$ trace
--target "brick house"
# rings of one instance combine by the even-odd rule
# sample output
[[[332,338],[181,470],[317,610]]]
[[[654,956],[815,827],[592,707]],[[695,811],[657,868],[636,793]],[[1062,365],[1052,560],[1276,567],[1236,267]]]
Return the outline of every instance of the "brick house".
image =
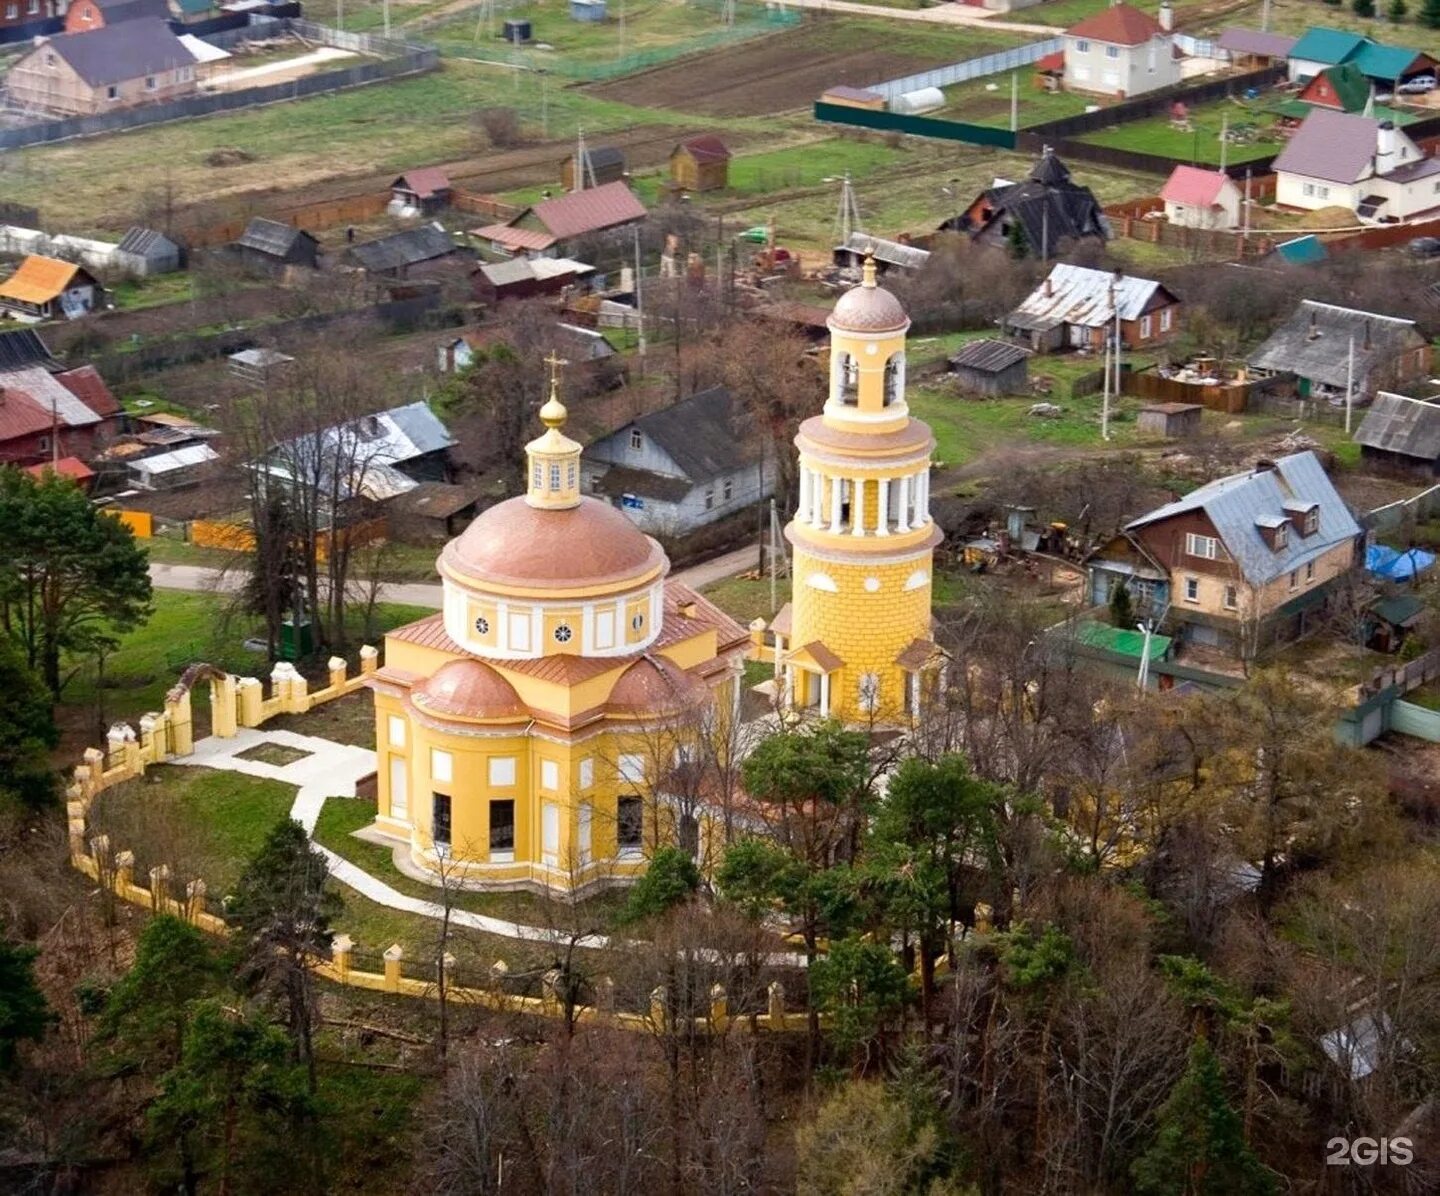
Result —
[[[171,16],[168,0],[76,0],[65,12],[64,32],[69,33],[91,32],[128,21],[149,18],[169,20]]]

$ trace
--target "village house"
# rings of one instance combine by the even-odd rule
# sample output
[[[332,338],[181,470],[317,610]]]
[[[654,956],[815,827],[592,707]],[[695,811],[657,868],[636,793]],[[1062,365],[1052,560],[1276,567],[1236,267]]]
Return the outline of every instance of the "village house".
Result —
[[[558,294],[572,287],[582,290],[586,288],[595,272],[593,266],[567,258],[513,258],[499,262],[486,262],[474,268],[472,275],[472,287],[475,300],[489,304],[544,295]]]
[[[261,217],[255,217],[250,220],[242,234],[229,244],[228,249],[232,256],[248,268],[268,272],[279,273],[292,266],[311,269],[318,268],[319,242],[314,235],[302,229]]]
[[[1286,62],[1297,39],[1293,36],[1239,27],[1228,27],[1223,29],[1216,43],[1219,49],[1228,54],[1232,65],[1240,70],[1252,70]]]
[[[1087,557],[1088,596],[1094,604],[1109,603],[1116,587],[1126,587],[1136,614],[1187,644],[1204,645],[1246,658],[1275,643],[1291,640],[1320,624],[1335,586],[1357,566],[1363,533],[1312,451],[1258,463],[1254,470],[1218,479],[1127,524],[1122,533]]]
[[[1178,51],[1173,39],[1173,10],[1167,0],[1159,8],[1159,19],[1126,3],[1115,3],[1064,31],[1064,90],[1097,94],[1123,99],[1177,84],[1182,80]]]
[[[1089,238],[1107,240],[1110,233],[1098,200],[1090,189],[1076,184],[1062,160],[1047,145],[1027,177],[1019,183],[998,179],[956,216],[942,223],[939,231],[962,232],[974,242],[1014,249],[1017,241],[1030,253],[1048,261],[1062,245]]]
[[[704,134],[683,141],[672,149],[669,160],[670,179],[679,190],[696,193],[723,189],[728,186],[728,171],[731,153],[722,140],[713,134]]]
[[[76,0],[65,12],[64,32],[69,33],[91,32],[128,21],[148,18],[168,21],[172,16],[168,0]]]
[[[1336,403],[1343,402],[1348,390],[1355,405],[1367,402],[1381,389],[1397,389],[1429,375],[1431,348],[1412,321],[1304,299],[1289,318],[1249,356],[1248,365],[1259,376],[1294,374],[1298,396]]]
[[[576,174],[577,153],[572,153],[563,160],[560,167],[560,184],[565,191],[573,191],[623,180],[627,171],[623,150],[610,146],[586,147],[584,154],[584,168]]]
[[[613,182],[544,200],[526,208],[507,222],[488,225],[474,231],[472,235],[487,243],[494,252],[512,256],[562,256],[566,245],[587,236],[636,224],[648,217],[647,211],[625,182]]]
[[[1391,121],[1317,108],[1312,110],[1275,161],[1277,206],[1308,210],[1339,206],[1354,212],[1361,221],[1372,222],[1410,219],[1440,207],[1440,160],[1426,157],[1414,141]]]
[[[1375,398],[1353,438],[1361,447],[1362,460],[1377,471],[1416,479],[1428,483],[1440,476],[1440,404],[1387,392],[1380,392]]]
[[[1160,197],[1164,203],[1166,218],[1170,223],[1192,228],[1207,229],[1228,229],[1240,224],[1243,198],[1239,185],[1222,171],[1177,164],[1161,190]]]
[[[603,498],[622,509],[640,529],[659,536],[682,536],[754,505],[773,494],[775,464],[766,461],[755,439],[744,434],[745,420],[728,390],[719,386],[688,397],[666,409],[640,417],[587,447],[581,459],[584,491]]]
[[[987,338],[967,342],[958,353],[949,359],[950,373],[962,391],[990,396],[1021,395],[1029,392],[1028,365],[1030,350],[1010,342]]]
[[[415,267],[455,256],[459,251],[453,237],[437,222],[403,230],[371,241],[351,244],[344,253],[347,263],[358,267],[370,275],[391,278],[406,278]]]
[[[17,42],[38,36],[57,32],[62,29],[65,6],[63,0],[0,0],[0,44]]]
[[[69,33],[42,40],[14,63],[5,78],[11,102],[38,111],[63,115],[87,115],[116,109],[171,100],[196,93],[195,57],[164,21],[152,18],[126,21],[86,33]]]
[[[0,314],[25,322],[36,322],[55,319],[75,319],[104,304],[104,292],[97,279],[83,267],[68,261],[31,254],[23,259],[12,275],[0,285]]]
[[[1384,45],[1362,34],[1325,27],[1311,27],[1292,46],[1287,56],[1287,72],[1291,82],[1307,82],[1330,68],[1347,65],[1357,68],[1367,80],[1383,91],[1392,92],[1405,82],[1418,76],[1436,73],[1436,60],[1414,48]]]
[[[1178,330],[1180,301],[1160,282],[1129,275],[1062,263],[1055,265],[1041,285],[1001,322],[1006,335],[1023,342],[1038,353],[1071,348],[1101,351],[1118,326],[1121,345],[1130,349],[1151,345],[1171,337]]]
[[[391,181],[391,198],[388,209],[392,215],[409,216],[420,214],[431,214],[449,205],[452,187],[449,178],[439,167],[425,167],[412,170]]]
[[[47,347],[32,330],[0,333],[0,462],[27,465],[73,456],[87,463],[117,430],[122,408],[92,365],[65,370],[51,357]]]

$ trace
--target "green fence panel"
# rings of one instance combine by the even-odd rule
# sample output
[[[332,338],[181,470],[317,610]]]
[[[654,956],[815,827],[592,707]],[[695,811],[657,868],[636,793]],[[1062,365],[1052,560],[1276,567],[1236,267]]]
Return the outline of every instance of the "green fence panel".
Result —
[[[812,109],[815,119],[823,122],[845,124],[876,130],[898,132],[918,136],[956,141],[1013,151],[1016,144],[1016,134],[1010,130],[882,110],[866,109],[817,101]]]

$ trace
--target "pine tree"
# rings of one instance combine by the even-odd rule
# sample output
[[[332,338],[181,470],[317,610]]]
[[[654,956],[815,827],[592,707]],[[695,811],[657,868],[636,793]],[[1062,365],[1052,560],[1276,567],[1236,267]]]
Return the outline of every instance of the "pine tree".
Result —
[[[1373,18],[1376,12],[1375,0],[1352,0],[1351,6],[1354,14],[1358,17],[1366,19]]]
[[[1029,243],[1023,226],[1017,221],[1011,225],[1007,237],[1011,257],[1017,260],[1025,258],[1029,250]]]
[[[39,1041],[52,1018],[44,996],[35,980],[33,964],[38,954],[35,948],[12,944],[0,936],[0,1072],[11,1069],[15,1063],[17,1046],[22,1040]]]
[[[1159,1111],[1156,1137],[1150,1148],[1131,1167],[1137,1191],[1150,1196],[1267,1196],[1274,1191],[1273,1180],[1245,1142],[1241,1119],[1228,1100],[1220,1063],[1204,1038],[1197,1038],[1190,1049],[1187,1067]]]
[[[57,779],[48,757],[58,740],[58,732],[54,721],[50,694],[38,675],[9,642],[0,639],[0,797],[12,798],[32,810],[38,810],[54,797]]]
[[[1422,0],[1418,15],[1418,22],[1427,28],[1440,28],[1440,0]]]
[[[669,846],[658,849],[654,854],[648,869],[631,890],[624,910],[624,920],[628,922],[643,921],[660,916],[689,900],[700,887],[701,875],[693,859],[679,848]]]
[[[1397,24],[1403,22],[1409,11],[1405,0],[1391,0],[1387,8],[1387,15],[1390,21]]]

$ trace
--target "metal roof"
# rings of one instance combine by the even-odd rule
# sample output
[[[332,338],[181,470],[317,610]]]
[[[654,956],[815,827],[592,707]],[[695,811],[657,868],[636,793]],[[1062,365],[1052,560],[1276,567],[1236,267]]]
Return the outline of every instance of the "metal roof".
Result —
[[[1347,184],[1366,178],[1373,172],[1380,122],[1369,117],[1315,107],[1304,120],[1275,161],[1273,167],[1276,173],[1290,173]]]
[[[1440,406],[1389,392],[1379,392],[1354,436],[1354,441],[1363,446],[1433,462],[1440,458]]]
[[[1238,27],[1228,27],[1222,31],[1217,43],[1221,49],[1234,53],[1275,58],[1287,58],[1298,40],[1292,36]]]
[[[624,153],[620,148],[611,146],[586,147],[585,154],[589,169],[598,171],[606,168],[618,166],[624,168]],[[576,154],[572,152],[563,162],[570,163],[575,159]]]
[[[1146,636],[1138,630],[1129,628],[1120,628],[1101,623],[1085,621],[1076,623],[1073,630],[1074,639],[1084,645],[1139,659],[1146,654]],[[1151,633],[1148,638],[1148,656],[1151,661],[1163,660],[1168,653],[1172,642],[1172,637]]]
[[[1354,380],[1361,385],[1371,369],[1424,342],[1412,321],[1304,299],[1286,321],[1247,358],[1250,367],[1276,372],[1287,372],[1340,389],[1348,385],[1353,344]]]
[[[728,161],[732,155],[728,148],[720,138],[713,134],[703,134],[688,139],[680,143],[676,150],[684,149],[697,162]],[[840,89],[831,89],[833,94]]]
[[[8,370],[30,365],[52,366],[56,364],[49,350],[37,332],[30,327],[0,332],[0,370]]]
[[[1126,3],[1114,3],[1065,30],[1066,37],[1089,39],[1103,43],[1132,46],[1141,45],[1164,33],[1155,17]]]
[[[103,417],[89,406],[62,381],[61,377],[40,366],[31,365],[0,373],[0,391],[7,403],[16,402],[20,395],[29,399],[45,416],[48,424],[52,416],[67,427],[82,427],[100,423]]]
[[[693,483],[700,483],[752,463],[757,457],[757,447],[745,434],[747,420],[727,389],[719,386],[696,393],[665,409],[641,417],[618,431],[615,436],[628,437],[630,426],[638,427],[672,459],[683,475]]]
[[[907,269],[921,269],[929,260],[930,252],[924,249],[892,240],[875,237],[867,233],[857,231],[851,233],[846,243],[838,248],[846,252],[860,255],[873,254],[877,261]]]
[[[1360,34],[1321,26],[1312,26],[1290,47],[1289,58],[1333,65],[1345,61],[1359,50],[1369,40]]]
[[[219,459],[219,455],[213,447],[202,442],[131,462],[129,468],[134,472],[146,474],[158,474],[209,463]]]
[[[299,238],[317,239],[307,232],[296,227],[261,217],[255,217],[250,220],[245,229],[232,244],[277,257],[284,257]]]
[[[967,343],[957,354],[950,358],[952,368],[964,368],[993,373],[1000,372],[1029,357],[1031,351],[1010,342],[993,339],[981,339]]]
[[[350,246],[347,254],[368,272],[382,273],[404,269],[408,266],[436,259],[456,252],[457,247],[451,235],[438,223],[430,223]]]
[[[81,33],[57,35],[41,43],[33,53],[56,52],[91,88],[120,83],[184,66],[194,66],[195,58],[179,40],[166,22],[158,19],[146,18],[124,21]]]
[[[1409,47],[1391,46],[1373,42],[1367,42],[1345,61],[1356,67],[1367,77],[1392,83],[1397,82],[1420,58],[1429,58],[1422,51]]]
[[[154,249],[174,249],[178,248],[173,241],[157,230],[140,226],[131,226],[117,246],[117,252],[146,256]]]
[[[1167,202],[1192,206],[1209,206],[1217,204],[1222,193],[1228,184],[1232,189],[1235,185],[1224,172],[1185,165],[1176,165],[1161,191],[1160,198]]]
[[[624,181],[616,181],[539,202],[528,210],[556,240],[563,240],[644,219],[649,213]]]
[[[450,190],[450,181],[444,171],[437,167],[423,167],[408,171],[395,179],[391,185],[392,190],[399,189],[410,191],[422,200],[434,198]]]
[[[1088,327],[1101,327],[1115,318],[1117,307],[1121,320],[1138,319],[1159,292],[1166,291],[1159,282],[1126,274],[1060,263],[1053,267],[1046,281],[1034,290],[1007,321],[1017,324],[1016,315]]]
[[[1337,545],[1358,536],[1361,530],[1313,452],[1307,450],[1280,459],[1270,468],[1232,475],[1212,482],[1129,523],[1125,530],[1135,531],[1182,514],[1203,510],[1248,584],[1261,585],[1282,576],[1316,558]],[[1297,499],[1309,502],[1319,508],[1318,530],[1310,535],[1291,534],[1279,551],[1271,548],[1259,530],[1258,520],[1284,511],[1285,502]]]

